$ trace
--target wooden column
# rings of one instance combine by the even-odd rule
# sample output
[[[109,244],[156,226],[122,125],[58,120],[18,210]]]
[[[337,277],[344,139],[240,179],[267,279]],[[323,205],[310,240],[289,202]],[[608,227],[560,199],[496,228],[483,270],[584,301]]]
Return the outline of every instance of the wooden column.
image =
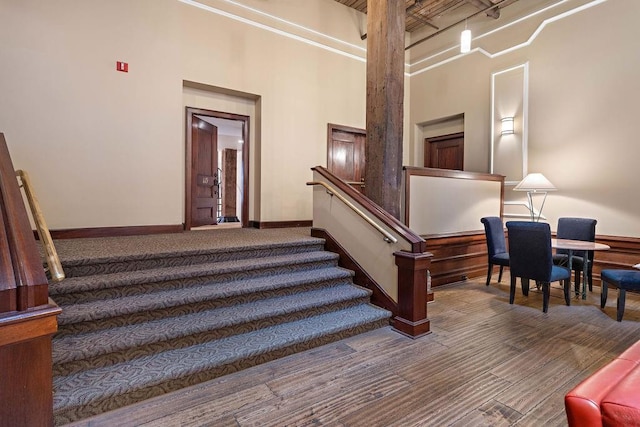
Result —
[[[237,185],[237,150],[233,149],[223,149],[223,160],[222,201],[222,219],[218,222],[239,222],[237,215],[236,189]]]
[[[366,181],[365,193],[368,197],[395,217],[400,219],[400,197],[402,169],[403,117],[404,85],[404,62],[405,2],[396,0],[367,0],[367,74],[366,127],[367,132],[365,177]]]

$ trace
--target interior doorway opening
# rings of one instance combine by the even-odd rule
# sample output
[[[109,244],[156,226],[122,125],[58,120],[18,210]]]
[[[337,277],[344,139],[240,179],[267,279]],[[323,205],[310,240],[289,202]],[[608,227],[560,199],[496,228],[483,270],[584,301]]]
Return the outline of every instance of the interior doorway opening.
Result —
[[[413,165],[421,167],[431,167],[464,170],[464,113],[455,115],[431,120],[416,124],[416,128],[414,144],[414,151],[415,155]]]
[[[190,107],[186,107],[186,176],[185,231],[197,227],[216,228],[227,227],[248,227],[249,173],[249,116]]]

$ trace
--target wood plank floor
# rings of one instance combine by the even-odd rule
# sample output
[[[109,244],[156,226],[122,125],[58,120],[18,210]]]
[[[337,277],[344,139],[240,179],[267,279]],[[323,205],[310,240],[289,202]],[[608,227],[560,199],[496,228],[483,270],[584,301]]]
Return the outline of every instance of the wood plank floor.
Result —
[[[542,314],[542,294],[533,289],[527,298],[518,293],[514,306],[508,303],[508,273],[499,286],[494,279],[488,288],[482,278],[435,289],[435,301],[428,306],[432,333],[415,341],[385,328],[265,364],[73,424],[77,426],[405,426],[566,426],[563,395],[584,378],[611,360],[640,338],[640,295],[628,295],[624,321],[615,322],[616,289],[610,291],[608,304],[603,312],[599,307],[600,288],[596,286],[586,301],[573,298],[571,307],[564,306],[561,288],[554,285],[548,314]]]

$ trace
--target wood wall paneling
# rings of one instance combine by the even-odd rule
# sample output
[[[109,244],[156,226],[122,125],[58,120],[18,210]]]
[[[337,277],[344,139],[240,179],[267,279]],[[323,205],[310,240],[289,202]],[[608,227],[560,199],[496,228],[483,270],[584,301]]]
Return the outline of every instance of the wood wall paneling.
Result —
[[[430,268],[433,288],[438,286],[484,275],[487,267],[487,256],[486,239],[484,233],[469,233],[457,235],[436,237],[425,237],[427,250],[433,254]]]

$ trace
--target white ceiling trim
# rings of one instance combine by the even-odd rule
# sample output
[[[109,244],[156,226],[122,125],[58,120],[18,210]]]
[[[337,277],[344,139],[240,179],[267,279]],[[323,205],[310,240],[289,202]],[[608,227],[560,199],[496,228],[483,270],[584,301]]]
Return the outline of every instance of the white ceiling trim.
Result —
[[[362,62],[366,63],[366,57],[362,57],[327,45],[286,31],[282,30],[242,17],[233,14],[198,2],[193,0],[178,0],[179,2],[234,20],[295,40],[316,47]],[[281,19],[283,21],[301,28],[303,27]],[[341,41],[341,43],[349,45],[347,42]],[[324,37],[331,38],[330,36],[324,35]],[[308,30],[316,32],[314,30]],[[272,15],[264,14],[270,16]]]
[[[436,63],[409,74],[412,77],[441,66],[465,56],[475,52],[482,54],[491,59],[495,58],[531,45],[547,25],[588,9],[608,1],[609,0],[596,0],[562,13],[553,17],[545,19],[536,29],[528,39],[524,42],[495,53],[491,53],[479,47],[472,49],[469,53],[456,55],[440,62]],[[476,40],[497,32],[509,27],[514,24],[534,16],[543,10],[533,13],[518,20],[479,36],[472,40]],[[457,50],[459,46],[454,46],[411,64],[412,66],[444,54],[452,50]],[[569,0],[565,0],[555,5],[557,5],[565,2]],[[544,10],[549,10],[552,6]]]

